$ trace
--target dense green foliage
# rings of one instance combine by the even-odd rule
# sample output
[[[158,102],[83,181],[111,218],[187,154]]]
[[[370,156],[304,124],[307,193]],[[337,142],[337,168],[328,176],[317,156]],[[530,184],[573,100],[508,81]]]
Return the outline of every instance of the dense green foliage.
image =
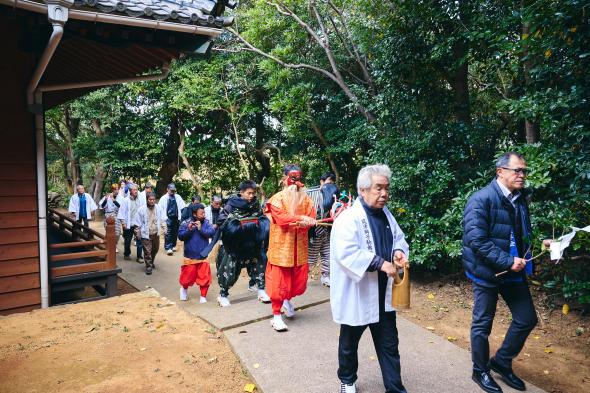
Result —
[[[168,80],[102,90],[72,104],[74,112],[83,122],[74,150],[86,161],[102,161],[110,177],[155,178],[166,157],[166,145],[177,132],[185,139],[177,162],[191,173],[194,190],[207,196],[214,192],[229,192],[246,176],[262,182],[267,193],[276,191],[282,163],[293,161],[303,164],[308,184],[316,184],[320,172],[337,170],[341,187],[354,189],[355,174],[364,163],[388,163],[393,170],[391,206],[412,244],[412,261],[423,268],[444,273],[460,270],[462,210],[470,193],[492,181],[495,156],[511,149],[523,153],[532,172],[528,178],[537,255],[541,239],[568,233],[571,226],[581,227],[590,224],[590,50],[589,1],[460,1],[348,0],[332,1],[292,0],[274,3],[261,0],[250,0],[240,4],[235,27],[221,36],[209,60],[186,60],[175,63]],[[580,303],[590,303],[590,236],[580,234],[558,266],[541,257],[537,277],[549,288],[557,288]],[[98,138],[89,125],[93,117],[110,131]]]

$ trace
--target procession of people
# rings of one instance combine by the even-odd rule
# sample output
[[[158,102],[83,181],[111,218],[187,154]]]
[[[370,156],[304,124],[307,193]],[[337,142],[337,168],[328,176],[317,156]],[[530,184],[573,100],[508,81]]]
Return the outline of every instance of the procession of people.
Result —
[[[271,328],[278,332],[289,330],[284,317],[291,319],[296,315],[295,298],[305,293],[311,265],[320,264],[320,282],[329,288],[333,322],[340,325],[337,359],[341,393],[356,393],[359,342],[366,329],[371,332],[386,392],[407,392],[402,382],[396,312],[392,301],[393,279],[409,266],[410,248],[402,229],[387,207],[392,173],[388,165],[369,165],[359,171],[356,184],[358,197],[335,212],[339,194],[335,176],[328,172],[320,178],[320,185],[313,199],[306,191],[301,167],[295,164],[284,166],[279,191],[267,200],[259,199],[259,184],[246,178],[229,197],[213,195],[208,206],[202,205],[200,196],[194,196],[188,206],[178,194],[174,183],[168,184],[166,193],[157,201],[150,182],[140,194],[136,183],[128,182],[114,184],[97,206],[80,184],[70,201],[69,212],[74,219],[85,224],[98,207],[104,209],[105,217],[116,217],[116,237],[122,234],[124,241],[123,259],[131,261],[131,244],[134,236],[136,243],[136,261],[145,264],[145,274],[153,274],[162,234],[166,254],[173,257],[179,240],[184,242],[183,257],[179,259],[180,301],[191,301],[190,286],[197,285],[199,303],[206,303],[213,277],[211,263],[215,266],[218,287],[217,304],[223,308],[231,306],[230,291],[246,268],[249,290],[256,292],[258,300],[272,311]],[[526,279],[532,273],[531,256],[531,221],[524,192],[527,169],[524,157],[515,152],[507,152],[496,161],[496,176],[490,184],[470,197],[464,210],[463,261],[466,276],[473,282],[474,304],[471,330],[472,380],[484,391],[494,393],[503,391],[491,375],[492,370],[512,388],[525,391],[526,385],[514,372],[512,364],[538,320]],[[512,321],[501,347],[491,356],[488,342],[499,294],[512,312]]]

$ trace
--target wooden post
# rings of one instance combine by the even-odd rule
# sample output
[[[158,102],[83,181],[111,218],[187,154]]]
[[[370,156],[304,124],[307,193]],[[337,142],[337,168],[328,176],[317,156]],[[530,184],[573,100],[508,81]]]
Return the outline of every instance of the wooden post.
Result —
[[[107,261],[109,269],[116,269],[116,248],[115,225],[115,218],[111,216],[106,218],[106,234],[105,239],[107,254]]]

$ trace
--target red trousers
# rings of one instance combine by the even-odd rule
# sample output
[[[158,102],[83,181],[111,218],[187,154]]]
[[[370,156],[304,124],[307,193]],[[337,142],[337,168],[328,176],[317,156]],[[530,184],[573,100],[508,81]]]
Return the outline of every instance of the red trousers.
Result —
[[[201,296],[206,297],[208,290],[211,283],[211,271],[210,266],[208,262],[202,262],[195,264],[190,264],[181,266],[181,270],[179,280],[181,286],[186,289],[194,284],[198,285],[200,288]]]
[[[293,297],[303,294],[306,290],[309,268],[308,264],[291,267],[284,267],[273,265],[268,262],[265,275],[265,288],[271,300],[273,315],[280,315],[280,311],[284,300],[289,300]]]

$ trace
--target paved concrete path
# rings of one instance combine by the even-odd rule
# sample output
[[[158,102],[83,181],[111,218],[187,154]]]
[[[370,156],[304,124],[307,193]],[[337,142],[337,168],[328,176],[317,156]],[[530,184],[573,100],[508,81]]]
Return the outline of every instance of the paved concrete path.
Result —
[[[265,393],[315,393],[338,392],[339,382],[336,376],[339,327],[331,319],[328,289],[320,285],[318,280],[310,281],[305,295],[294,299],[294,304],[299,310],[295,318],[287,321],[290,330],[283,333],[275,333],[270,326],[271,305],[257,302],[256,293],[247,291],[248,278],[245,271],[230,292],[231,308],[221,308],[217,306],[216,299],[219,290],[215,277],[215,267],[211,265],[214,279],[207,298],[209,302],[203,305],[198,303],[198,291],[194,286],[189,291],[189,302],[178,301],[179,286],[178,281],[182,251],[181,245],[173,257],[160,252],[156,259],[156,268],[151,276],[145,275],[143,265],[136,263],[133,250],[133,261],[124,261],[122,255],[118,253],[118,264],[123,270],[121,277],[140,290],[153,287],[163,296],[178,303],[188,312],[197,315],[223,331],[235,351],[256,382],[259,390]],[[421,327],[398,316],[397,326],[399,331],[402,366],[402,378],[409,393],[481,392],[470,378],[471,363],[469,352],[426,330]],[[381,375],[369,331],[362,338],[359,348],[359,380],[356,384],[362,393],[384,392]],[[529,383],[527,392],[544,392]],[[505,385],[497,378],[506,393],[515,391]]]

